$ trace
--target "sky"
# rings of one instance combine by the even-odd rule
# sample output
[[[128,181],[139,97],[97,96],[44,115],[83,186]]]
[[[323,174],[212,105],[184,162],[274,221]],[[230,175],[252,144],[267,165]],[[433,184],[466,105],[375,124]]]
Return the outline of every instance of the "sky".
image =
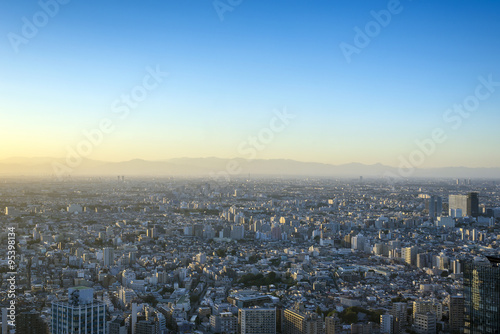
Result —
[[[115,161],[135,159],[160,160],[181,157],[207,157],[261,159],[281,159],[338,164],[354,162],[395,166],[406,160],[418,167],[466,166],[471,167],[500,167],[500,130],[500,1],[424,0],[359,1],[347,0],[218,0],[110,1],[47,0],[35,1],[3,0],[0,4],[0,160],[12,157],[64,157],[73,152],[89,159]]]

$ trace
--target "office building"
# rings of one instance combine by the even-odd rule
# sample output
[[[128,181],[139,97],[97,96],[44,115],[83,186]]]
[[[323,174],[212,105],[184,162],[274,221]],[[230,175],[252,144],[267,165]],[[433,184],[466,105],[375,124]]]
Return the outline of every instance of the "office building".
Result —
[[[450,216],[455,217],[462,217],[463,214],[467,214],[467,196],[465,195],[449,195],[449,204]]]
[[[467,196],[467,215],[473,217],[478,217],[479,215],[479,206],[478,193],[476,192],[470,192]]]
[[[466,195],[449,195],[449,204],[450,216],[455,217],[460,217],[463,215],[459,215],[459,211],[464,215],[471,217],[479,217],[479,207],[478,192],[471,192]]]
[[[464,271],[464,333],[468,334],[491,333],[500,333],[500,258],[488,257],[488,262],[465,262]]]
[[[91,334],[106,334],[106,328],[105,311],[106,307],[104,303],[93,299],[93,289],[85,287],[77,287],[68,289],[68,300],[62,301],[57,301],[52,303],[52,310],[51,333],[54,334],[80,333]]]
[[[459,331],[463,329],[464,325],[464,296],[451,296],[450,300],[449,311],[449,325],[451,331]]]
[[[239,310],[239,318],[240,334],[276,334],[276,309],[272,308],[245,308]]]
[[[442,197],[438,196],[432,196],[428,199],[428,203],[429,217],[432,218],[436,218],[441,216],[443,207],[442,206]]]

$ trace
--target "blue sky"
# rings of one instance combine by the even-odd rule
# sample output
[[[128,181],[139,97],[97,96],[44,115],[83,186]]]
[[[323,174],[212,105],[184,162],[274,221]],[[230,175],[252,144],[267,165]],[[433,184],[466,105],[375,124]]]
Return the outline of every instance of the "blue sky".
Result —
[[[500,166],[497,145],[500,141],[499,121],[500,86],[455,130],[443,121],[444,111],[474,93],[480,76],[500,79],[499,57],[500,39],[500,4],[496,1],[462,1],[400,0],[400,13],[391,15],[391,21],[347,62],[339,46],[342,42],[354,45],[355,27],[364,30],[366,24],[374,20],[370,12],[386,10],[390,1],[291,1],[242,0],[239,5],[231,6],[227,0],[220,1],[233,8],[220,19],[212,1],[191,0],[145,1],[72,1],[60,5],[57,13],[38,29],[38,33],[15,51],[9,39],[9,33],[22,36],[23,16],[31,23],[43,7],[36,1],[3,0],[0,4],[0,109],[2,113],[0,159],[15,156],[63,156],[85,138],[81,132],[95,128],[103,118],[112,118],[114,130],[95,146],[88,158],[117,161],[138,158],[157,160],[186,156],[196,157],[215,156],[229,158],[241,156],[238,146],[267,127],[276,110],[286,109],[296,117],[258,153],[257,158],[282,158],[338,164],[347,162],[380,163],[397,166],[400,156],[407,156],[416,149],[415,140],[427,139],[434,128],[442,127],[449,140],[436,146],[436,151],[427,157],[422,167],[447,166]],[[159,67],[169,74],[126,119],[119,119],[110,111],[113,102],[142,82],[148,67]]]

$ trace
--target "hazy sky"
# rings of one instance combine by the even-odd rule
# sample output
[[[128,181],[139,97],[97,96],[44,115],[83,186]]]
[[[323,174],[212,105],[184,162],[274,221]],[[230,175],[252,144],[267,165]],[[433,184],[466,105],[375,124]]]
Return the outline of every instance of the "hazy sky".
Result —
[[[425,156],[423,167],[446,166],[500,166],[500,82],[500,22],[500,1],[416,0],[387,1],[319,0],[234,0],[94,1],[60,0],[56,9],[53,1],[2,0],[0,4],[0,159],[15,156],[41,156],[64,157],[70,149],[85,148],[85,132],[102,126],[108,132],[94,138],[87,158],[116,161],[137,158],[159,160],[176,157],[221,157],[282,158],[338,164],[347,162],[378,163],[397,166],[401,157],[409,157],[418,147],[415,141],[431,138],[433,129],[441,128],[446,140]],[[284,122],[275,118],[276,112],[286,110],[295,117]],[[465,102],[470,112],[446,111]]]

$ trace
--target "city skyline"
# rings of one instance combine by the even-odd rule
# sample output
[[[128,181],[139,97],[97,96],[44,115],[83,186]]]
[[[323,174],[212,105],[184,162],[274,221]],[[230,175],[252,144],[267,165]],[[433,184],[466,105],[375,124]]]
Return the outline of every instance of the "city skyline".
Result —
[[[178,158],[218,157],[224,159],[283,159],[339,165],[348,163],[377,164],[399,167],[402,158],[415,161],[414,168],[464,167],[500,167],[500,158],[494,149],[500,135],[496,129],[500,116],[497,111],[500,100],[500,75],[497,58],[500,42],[499,4],[492,1],[444,1],[437,4],[430,1],[379,1],[355,4],[348,2],[265,2],[232,1],[198,2],[172,1],[151,6],[113,1],[107,3],[50,0],[25,4],[9,1],[0,4],[1,12],[10,14],[0,21],[0,32],[5,36],[0,43],[0,71],[3,77],[1,107],[5,114],[0,130],[1,149],[0,161],[11,157],[66,157],[69,151],[81,149],[85,158],[113,162],[140,159],[157,161]]]

